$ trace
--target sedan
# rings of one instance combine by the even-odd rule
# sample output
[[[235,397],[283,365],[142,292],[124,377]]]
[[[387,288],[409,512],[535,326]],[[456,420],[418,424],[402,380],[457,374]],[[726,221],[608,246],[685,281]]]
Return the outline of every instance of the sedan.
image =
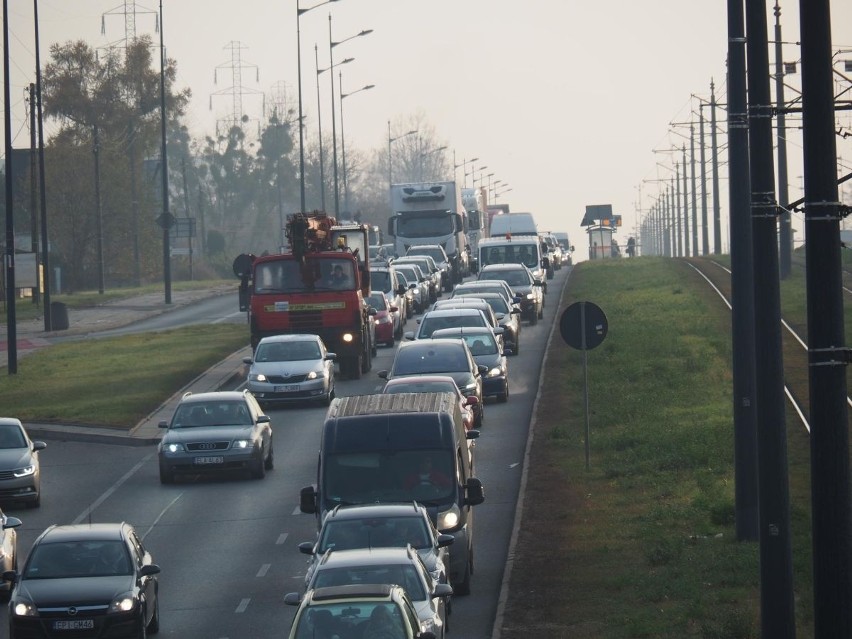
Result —
[[[519,355],[521,329],[522,325],[520,320],[521,312],[520,307],[516,304],[507,302],[505,296],[495,292],[471,292],[465,291],[458,295],[454,294],[448,301],[469,298],[477,298],[486,301],[490,306],[498,319],[499,325],[504,329],[503,340],[506,347],[511,350],[512,355]]]
[[[544,301],[543,284],[541,280],[534,278],[529,269],[522,264],[492,264],[482,268],[478,276],[479,281],[488,280],[501,280],[507,283],[520,299],[520,306],[524,317],[532,324],[536,324],[538,320],[543,318]]]
[[[17,571],[17,534],[15,529],[23,524],[21,520],[15,517],[11,517],[6,515],[0,510],[0,574],[5,575],[0,582],[0,597],[7,598],[10,596],[13,585],[12,580],[6,578],[7,571]]]
[[[509,395],[509,388],[508,365],[506,357],[498,341],[490,330],[481,328],[457,328],[440,330],[433,332],[433,338],[460,338],[465,341],[477,364],[486,367],[488,370],[483,379],[483,396],[495,396],[499,402],[507,402]]]
[[[2,576],[15,580],[15,585],[9,605],[9,639],[37,637],[125,637],[134,639],[158,632],[160,623],[157,573],[161,572],[132,526],[126,523],[95,523],[70,525],[54,525],[45,530],[34,542],[22,572],[9,571]]]
[[[178,404],[171,422],[161,421],[158,427],[167,429],[158,446],[160,482],[164,484],[173,483],[177,474],[196,474],[229,470],[248,470],[254,478],[263,479],[267,471],[273,468],[273,451],[272,430],[269,416],[265,415],[253,395],[246,390],[241,392],[227,391],[192,394],[186,393]]]
[[[435,581],[439,583],[448,583],[449,555],[448,547],[454,540],[453,535],[438,533],[425,507],[414,502],[402,504],[391,503],[338,506],[325,517],[316,541],[299,543],[299,551],[311,557],[305,579],[306,585],[310,582],[313,573],[326,552],[332,549],[336,551],[383,546],[396,547],[412,546],[418,553]]]
[[[396,584],[403,587],[413,603],[423,631],[432,632],[438,639],[443,639],[446,627],[447,599],[453,592],[449,585],[437,582],[430,573],[417,551],[410,547],[373,547],[364,549],[327,551],[316,567],[308,584],[308,590],[328,587],[361,584]]]
[[[246,387],[262,405],[278,402],[294,402],[317,401],[327,406],[335,396],[335,385],[334,362],[337,354],[328,352],[321,338],[314,334],[289,334],[265,337],[259,342],[253,357],[247,357],[242,360],[249,368]]]
[[[428,311],[418,321],[419,326],[416,332],[406,332],[404,337],[408,340],[428,339],[435,330],[446,328],[453,328],[465,326],[474,326],[487,327],[498,332],[503,333],[496,325],[498,320],[489,321],[482,310],[475,308],[449,308]],[[493,319],[493,314],[488,306],[488,311]]]
[[[41,504],[39,451],[46,448],[45,442],[31,440],[21,422],[15,418],[0,418],[0,500],[20,501],[31,507],[37,507]]]
[[[379,377],[388,380],[400,378],[419,378],[425,375],[437,374],[451,376],[464,396],[477,398],[477,403],[473,405],[475,419],[474,428],[481,428],[484,418],[482,378],[489,370],[483,366],[478,366],[463,339],[424,339],[401,343],[396,352],[391,369],[377,372]]]

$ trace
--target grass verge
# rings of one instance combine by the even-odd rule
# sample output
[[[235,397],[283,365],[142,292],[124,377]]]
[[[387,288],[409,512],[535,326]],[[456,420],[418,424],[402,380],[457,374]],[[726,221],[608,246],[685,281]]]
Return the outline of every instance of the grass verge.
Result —
[[[0,376],[0,395],[3,399],[3,412],[27,422],[78,424],[131,428],[197,375],[247,344],[246,326],[223,324],[193,326],[169,331],[57,344],[29,355],[20,361],[17,375]]]
[[[654,258],[581,263],[572,273],[563,306],[583,299],[597,303],[608,316],[609,333],[600,347],[588,353],[591,465],[585,470],[585,421],[582,353],[568,348],[557,335],[550,349],[529,464],[524,507],[502,632],[504,638],[570,637],[585,638],[671,637],[742,638],[759,637],[759,561],[757,544],[735,540],[730,311],[708,294],[684,262]],[[800,637],[813,635],[810,569],[808,442],[802,429],[788,413],[788,432],[797,626]]]

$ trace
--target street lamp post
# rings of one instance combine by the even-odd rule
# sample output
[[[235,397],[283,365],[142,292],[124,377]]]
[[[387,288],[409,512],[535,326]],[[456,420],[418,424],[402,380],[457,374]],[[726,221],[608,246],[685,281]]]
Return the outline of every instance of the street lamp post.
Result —
[[[464,180],[463,182],[463,186],[466,187],[466,176],[467,178],[466,167],[465,169],[467,163],[472,163],[480,159],[476,157],[469,160],[465,160],[460,164],[454,164],[453,171],[454,169],[454,179],[455,177],[455,173],[456,169],[460,167],[463,168],[463,176]]]
[[[419,171],[420,175],[419,178],[421,182],[424,180],[423,171],[423,160],[428,156],[436,154],[447,149],[447,146],[443,146],[424,152],[420,153]]]
[[[321,108],[319,78],[320,74],[328,69],[320,69],[318,62],[318,45],[315,44],[316,79],[317,89],[317,107],[318,111],[317,115],[318,123],[319,145],[320,173],[321,210],[325,212],[325,185],[324,164],[323,145],[321,121]]]
[[[372,89],[375,85],[370,84],[349,93],[344,93],[342,83],[342,73],[339,72],[340,113],[341,133],[341,145],[343,173],[344,197],[344,212],[349,214],[349,193],[347,177],[347,168],[345,150],[343,99],[360,92]]]
[[[388,164],[389,186],[389,190],[392,183],[392,143],[408,136],[419,133],[417,129],[411,130],[403,134],[396,137],[391,137],[391,123],[388,119]]]
[[[298,119],[299,133],[299,161],[300,183],[300,206],[303,213],[306,209],[305,182],[304,151],[303,112],[301,70],[300,18],[305,13],[319,7],[340,0],[325,0],[308,8],[303,9],[299,7],[299,0],[296,1],[297,12],[297,71],[298,93],[298,103],[299,115]]]
[[[372,29],[363,30],[354,35],[339,41],[334,41],[332,37],[331,20],[331,14],[329,14],[329,56],[330,62],[332,117],[333,159],[334,188],[335,202],[335,217],[339,216],[339,188],[336,137],[335,94],[333,75],[334,65],[333,51],[335,47],[355,38],[364,36],[372,33]],[[351,57],[348,61],[353,61]]]

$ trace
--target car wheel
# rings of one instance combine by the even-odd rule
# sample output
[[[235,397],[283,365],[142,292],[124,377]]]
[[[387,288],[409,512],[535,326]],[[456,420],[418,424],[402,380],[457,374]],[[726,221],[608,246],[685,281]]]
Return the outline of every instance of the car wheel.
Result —
[[[267,456],[265,461],[264,466],[266,470],[272,470],[274,467],[274,451],[271,439],[270,441],[269,452]]]
[[[543,319],[544,315],[544,311],[543,309],[544,305],[543,302],[540,308],[539,307],[538,315],[538,319]]]
[[[157,594],[154,611],[150,621],[147,627],[147,632],[150,634],[158,634],[160,626],[159,603],[158,592]]]
[[[378,349],[377,345],[375,341],[373,341],[371,345],[371,353],[372,357],[376,357],[378,353]]]
[[[139,630],[137,634],[137,639],[147,639],[147,625],[145,620],[146,618],[146,611],[142,609],[139,622],[140,626]]]
[[[497,395],[497,399],[499,403],[504,403],[508,400],[509,396],[509,390],[508,379],[505,384],[503,393]]]
[[[529,324],[532,325],[536,325],[538,320],[538,316],[537,312],[534,308],[533,311],[530,315],[529,318]]]
[[[265,478],[266,470],[265,460],[262,455],[256,462],[254,462],[251,468],[251,474],[252,478],[259,480]]]
[[[453,592],[454,595],[465,596],[469,595],[471,591],[472,558],[472,556],[465,567],[465,571],[463,577],[457,582],[452,582]]]
[[[168,470],[161,465],[159,470],[160,484],[173,484],[175,480],[173,473]]]
[[[512,347],[513,355],[513,356],[517,356],[519,353],[519,334],[514,337],[513,349]]]
[[[480,409],[477,413],[475,420],[474,428],[478,429],[482,428],[484,420],[484,408],[481,400],[479,404]]]
[[[30,500],[25,503],[26,507],[30,509],[34,509],[40,507],[41,503],[41,495],[40,490],[36,495],[35,499]]]

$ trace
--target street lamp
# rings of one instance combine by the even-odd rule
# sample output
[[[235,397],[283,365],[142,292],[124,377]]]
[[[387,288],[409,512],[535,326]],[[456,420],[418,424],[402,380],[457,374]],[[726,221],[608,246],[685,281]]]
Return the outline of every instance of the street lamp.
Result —
[[[392,158],[391,147],[392,143],[408,136],[413,135],[418,133],[418,129],[411,130],[403,134],[396,137],[391,137],[391,123],[388,119],[388,163],[389,185],[389,189],[392,184]]]
[[[420,181],[423,182],[423,159],[428,156],[436,154],[449,148],[445,145],[425,152],[420,152]]]
[[[349,93],[344,93],[342,83],[342,73],[339,72],[340,107],[341,135],[341,141],[344,193],[344,212],[349,213],[349,194],[347,178],[347,168],[345,150],[344,124],[343,109],[343,99],[363,91],[372,89],[376,85],[370,84]]]
[[[317,68],[317,85],[318,107],[318,125],[320,129],[320,158],[321,180],[321,200],[322,210],[326,212],[325,203],[325,193],[324,170],[324,159],[322,143],[321,126],[319,115],[321,111],[320,102],[320,98],[319,75],[327,71],[334,71],[332,66],[322,69]],[[337,64],[338,66],[352,62],[355,58],[347,58]]]
[[[329,14],[329,50],[331,75],[331,93],[332,115],[333,153],[334,193],[335,197],[335,217],[339,216],[339,194],[338,171],[337,155],[336,136],[335,97],[333,75],[334,66],[333,51],[335,47],[353,39],[370,34],[374,30],[370,29],[363,30],[354,35],[339,41],[334,41],[332,37],[331,20],[332,22],[331,14]]]
[[[455,177],[455,170],[460,167],[463,167],[463,172],[464,182],[463,186],[466,187],[466,177],[467,175],[465,167],[466,163],[472,163],[480,159],[476,157],[469,160],[465,160],[460,164],[454,164],[453,171],[454,169],[454,179]]]
[[[508,192],[514,190],[511,188],[503,188],[503,189],[499,191],[499,192],[495,190],[494,198],[495,204],[498,200],[500,195],[501,195]]]
[[[300,19],[303,14],[326,4],[340,0],[325,0],[308,8],[303,9],[299,7],[299,0],[296,3],[297,11],[297,67],[298,89],[298,102],[299,116],[298,120],[299,128],[299,149],[300,159],[299,163],[300,179],[300,204],[302,213],[306,210],[305,183],[304,154],[303,113],[301,69]]]
[[[480,178],[481,179],[477,180],[476,175],[476,170],[472,165],[470,174],[472,177],[472,184],[475,188],[477,182],[481,182],[482,178],[482,174],[484,170],[488,168],[487,165],[479,167]]]

